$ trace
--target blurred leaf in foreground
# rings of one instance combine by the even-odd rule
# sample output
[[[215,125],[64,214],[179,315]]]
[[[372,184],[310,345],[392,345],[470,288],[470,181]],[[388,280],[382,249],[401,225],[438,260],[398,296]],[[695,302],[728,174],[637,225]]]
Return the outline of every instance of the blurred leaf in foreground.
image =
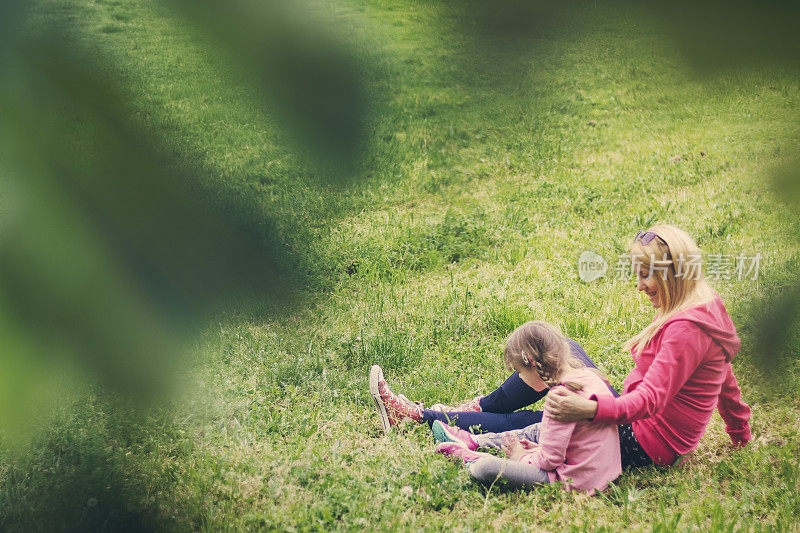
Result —
[[[335,17],[334,10],[344,7],[340,2],[280,1],[252,2],[245,0],[234,0],[222,3],[209,0],[164,0],[182,15],[197,22],[207,35],[242,71],[245,79],[258,89],[266,109],[281,120],[282,126],[291,134],[305,157],[314,163],[318,173],[330,181],[342,183],[350,180],[357,172],[368,148],[369,121],[378,110],[378,97],[371,79],[378,71],[376,62],[366,51],[355,46],[347,26]]]
[[[0,392],[0,421],[20,422],[32,403],[67,374],[79,379],[88,373],[111,391],[143,399],[168,389],[189,335],[210,314],[245,298],[257,302],[274,301],[286,295],[297,280],[289,272],[286,252],[252,198],[206,185],[201,169],[168,152],[169,141],[133,123],[120,76],[94,52],[80,48],[55,14],[47,27],[28,30],[22,1],[3,2],[0,31],[0,147],[3,197],[0,214],[0,370],[6,385]],[[353,165],[366,118],[361,111],[363,91],[350,63],[340,61],[334,48],[322,55],[311,34],[296,36],[284,27],[285,37],[293,39],[301,61],[276,53],[273,40],[253,40],[253,31],[238,34],[255,59],[262,53],[269,61],[260,73],[263,81],[285,74],[290,79],[276,89],[286,105],[285,112],[313,142],[308,145],[341,168]],[[230,6],[229,25],[219,19],[221,32],[231,30],[235,21],[252,30],[254,22]],[[198,15],[209,14],[209,5],[192,6]]]
[[[800,16],[800,4],[787,0],[775,0],[764,2],[745,0],[724,1],[706,0],[698,2],[681,0],[670,2],[648,2],[639,5],[643,13],[649,14],[682,51],[696,71],[713,74],[732,67],[760,68],[768,64],[779,64],[796,68],[800,66],[800,35],[797,31],[797,21]]]

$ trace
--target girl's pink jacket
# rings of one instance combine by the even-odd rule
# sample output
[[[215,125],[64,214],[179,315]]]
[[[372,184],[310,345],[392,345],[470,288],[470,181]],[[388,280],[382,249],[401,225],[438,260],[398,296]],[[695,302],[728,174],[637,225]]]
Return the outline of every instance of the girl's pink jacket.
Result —
[[[620,446],[618,430],[616,424],[598,424],[588,420],[564,422],[554,420],[545,413],[540,430],[539,446],[535,450],[524,455],[520,459],[548,472],[550,482],[562,481],[567,489],[576,489],[592,492],[605,489],[609,482],[617,478],[621,472]],[[570,376],[568,381],[580,383],[584,389],[578,393],[587,398],[591,396],[614,399],[606,384],[594,373],[586,369],[581,369],[579,373]]]
[[[638,357],[634,356],[635,366],[624,380],[622,396],[615,398],[604,395],[593,397],[598,403],[595,422],[617,424],[632,423],[634,434],[645,451],[657,464],[671,465],[681,456],[695,451],[716,406],[725,423],[727,432],[735,445],[743,446],[752,438],[749,424],[750,408],[741,398],[741,393],[729,361],[740,349],[740,342],[733,324],[718,294],[712,302],[687,309],[668,320]]]

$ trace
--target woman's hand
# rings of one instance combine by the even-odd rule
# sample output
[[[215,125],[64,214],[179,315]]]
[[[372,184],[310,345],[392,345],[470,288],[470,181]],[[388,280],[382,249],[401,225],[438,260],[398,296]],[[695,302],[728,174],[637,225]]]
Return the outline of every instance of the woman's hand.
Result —
[[[572,421],[584,419],[591,419],[595,417],[597,413],[597,402],[583,397],[564,386],[558,386],[553,389],[547,394],[544,407],[545,413],[555,420],[564,421]],[[572,384],[571,389],[581,390]]]

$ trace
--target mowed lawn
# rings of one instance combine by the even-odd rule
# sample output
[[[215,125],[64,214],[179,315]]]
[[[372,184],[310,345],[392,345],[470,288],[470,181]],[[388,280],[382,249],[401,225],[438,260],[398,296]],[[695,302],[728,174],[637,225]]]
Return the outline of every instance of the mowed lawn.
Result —
[[[448,3],[388,1],[342,2],[335,14],[354,43],[381,66],[370,87],[380,97],[369,132],[370,151],[363,178],[342,186],[320,183],[227,60],[198,30],[153,0],[53,0],[39,4],[33,26],[68,21],[83,42],[123,74],[138,124],[166,133],[174,148],[207,171],[202,179],[252,195],[283,236],[306,287],[293,307],[260,313],[231,311],[206,326],[185,377],[187,393],[138,422],[127,424],[117,408],[91,392],[81,393],[23,453],[0,461],[0,529],[154,528],[172,530],[268,529],[487,530],[797,530],[800,526],[798,429],[800,340],[795,334],[779,369],[761,368],[755,343],[761,298],[780,293],[800,266],[797,214],[772,188],[769,174],[797,144],[800,85],[793,75],[776,68],[719,71],[706,78],[695,74],[671,42],[639,16],[588,3],[566,24],[541,29],[541,35],[471,55],[475,43],[459,32]],[[616,265],[637,231],[655,222],[676,224],[691,233],[706,254],[761,256],[757,279],[718,278],[710,281],[723,297],[744,344],[733,366],[752,412],[753,443],[733,451],[718,414],[686,468],[627,471],[607,492],[595,497],[566,493],[555,486],[529,491],[474,484],[464,470],[436,454],[428,427],[409,425],[387,437],[381,431],[367,390],[369,365],[380,363],[393,390],[426,403],[461,401],[490,391],[508,375],[502,364],[502,341],[515,327],[532,318],[553,322],[578,341],[618,387],[633,363],[619,346],[655,316],[629,276],[618,279]],[[577,260],[585,249],[601,255],[610,263],[608,276],[586,284],[578,277]]]

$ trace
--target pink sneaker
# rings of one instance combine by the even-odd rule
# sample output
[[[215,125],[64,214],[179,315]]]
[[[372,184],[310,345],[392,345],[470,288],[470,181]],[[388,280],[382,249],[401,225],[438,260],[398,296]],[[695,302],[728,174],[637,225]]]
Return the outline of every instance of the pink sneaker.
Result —
[[[462,461],[466,464],[469,464],[489,454],[487,454],[471,450],[463,446],[463,444],[454,442],[442,442],[436,446],[435,451],[452,458]]]
[[[433,404],[429,409],[442,412],[482,412],[480,401],[484,396],[477,396],[474,398],[464,403],[454,406],[450,406],[439,403]]]
[[[389,389],[388,385],[385,381],[381,367],[377,365],[372,365],[370,373],[370,392],[377,411],[379,415],[384,433],[388,434],[393,426],[395,426],[407,418],[419,423],[422,422],[422,411],[421,407],[415,404],[402,395],[396,395]]]
[[[451,442],[460,443],[468,449],[473,451],[477,449],[478,445],[471,433],[460,428],[446,425],[437,419],[432,425],[432,430],[436,443]]]

